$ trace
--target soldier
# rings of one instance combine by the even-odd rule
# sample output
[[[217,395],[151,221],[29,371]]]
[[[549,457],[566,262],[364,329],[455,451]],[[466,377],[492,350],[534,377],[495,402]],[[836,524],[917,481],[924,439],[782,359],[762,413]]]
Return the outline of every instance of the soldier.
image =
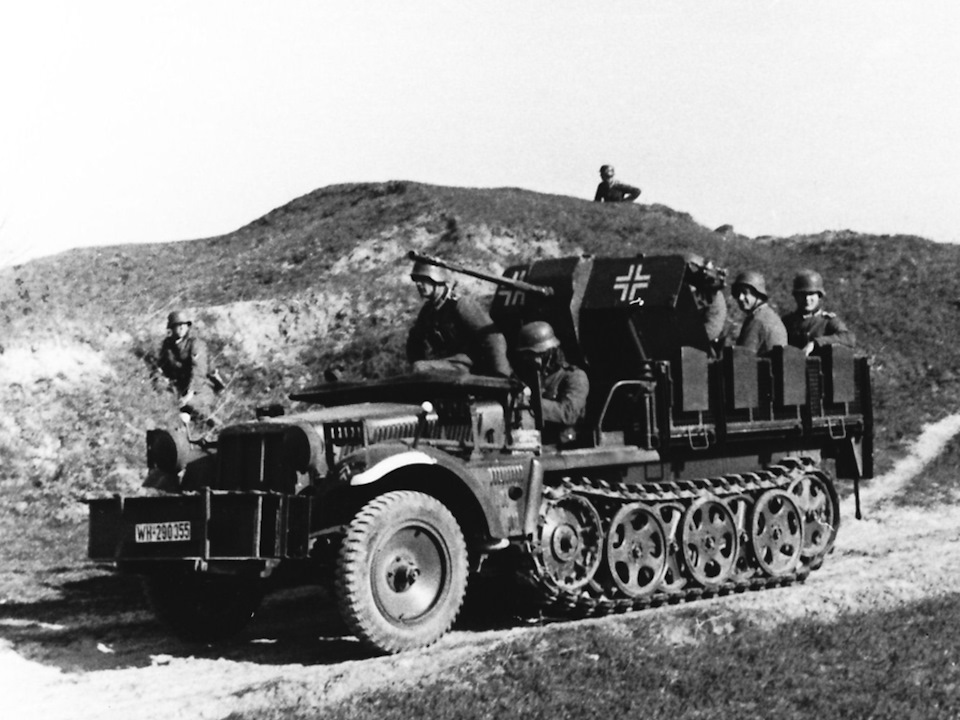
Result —
[[[509,377],[512,373],[506,354],[506,341],[486,310],[470,297],[458,297],[452,290],[446,270],[418,259],[410,273],[420,295],[425,301],[408,336],[406,350],[408,359],[417,373],[450,372]]]
[[[167,325],[167,336],[161,345],[158,364],[163,375],[169,379],[173,388],[177,391],[180,412],[187,415],[196,422],[211,424],[210,416],[214,408],[216,383],[210,371],[206,344],[202,339],[191,333],[192,321],[185,312],[177,310],[169,313]]]
[[[767,303],[768,296],[763,275],[755,271],[744,271],[737,276],[733,284],[732,295],[746,316],[736,344],[748,348],[759,354],[767,353],[774,347],[787,345],[787,332],[781,319]]]
[[[604,164],[600,169],[600,175],[602,179],[597,188],[594,200],[596,202],[632,202],[641,194],[641,190],[633,186],[614,180],[615,170],[613,166]]]
[[[532,374],[538,373],[540,382],[542,415],[546,434],[558,434],[561,428],[575,425],[584,417],[589,389],[589,379],[582,369],[566,362],[558,340],[551,325],[543,320],[525,324],[521,329],[516,350],[519,357],[521,379],[529,380],[528,385],[533,385]]]
[[[856,341],[855,335],[834,313],[825,311],[822,306],[822,300],[825,294],[822,276],[814,270],[807,269],[797,272],[793,282],[793,296],[798,308],[782,317],[787,330],[789,344],[803,349],[804,353],[808,356],[816,347],[833,344],[855,347]]]
[[[687,264],[685,278],[692,292],[709,341],[713,345],[724,331],[727,315],[727,305],[722,291],[724,283],[725,272],[716,270],[712,262],[707,262],[701,255],[690,252],[684,255]]]

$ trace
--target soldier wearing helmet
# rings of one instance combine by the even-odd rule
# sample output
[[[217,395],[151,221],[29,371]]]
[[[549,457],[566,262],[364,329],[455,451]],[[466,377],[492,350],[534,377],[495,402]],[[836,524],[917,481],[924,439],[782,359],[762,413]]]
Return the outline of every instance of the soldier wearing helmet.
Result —
[[[748,270],[740,273],[733,282],[732,295],[746,316],[736,344],[750,349],[759,354],[765,354],[775,347],[787,345],[787,331],[779,316],[768,304],[768,297],[764,276],[758,272]]]
[[[605,164],[600,169],[601,181],[596,190],[594,202],[633,202],[641,193],[641,189],[618,181],[614,179],[615,171],[614,166]]]
[[[417,260],[410,275],[424,303],[409,333],[406,347],[407,357],[416,373],[449,372],[508,377],[513,374],[506,356],[506,340],[486,311],[473,298],[458,296],[453,290],[447,271],[433,264]]]
[[[186,312],[177,309],[168,315],[167,328],[167,336],[161,345],[158,364],[162,373],[169,381],[177,394],[180,412],[199,422],[208,422],[212,413],[215,401],[215,383],[211,374],[206,343],[192,332],[192,320]]]
[[[550,442],[557,436],[562,428],[576,425],[584,417],[589,389],[589,379],[582,369],[566,362],[560,343],[549,323],[542,321],[526,323],[520,330],[516,350],[519,377],[530,387],[540,386],[542,415],[544,426],[544,440]]]
[[[823,279],[819,272],[809,269],[798,271],[793,282],[793,295],[797,306],[795,310],[783,316],[783,321],[787,329],[789,344],[803,349],[804,353],[808,355],[817,347],[833,344],[842,345],[853,348],[856,344],[855,334],[833,313],[825,311],[821,305],[825,294]]]
[[[709,341],[713,345],[724,331],[727,315],[727,305],[722,291],[724,284],[725,270],[715,268],[712,262],[708,262],[699,254],[689,252],[684,255],[686,263],[685,279],[693,295]]]

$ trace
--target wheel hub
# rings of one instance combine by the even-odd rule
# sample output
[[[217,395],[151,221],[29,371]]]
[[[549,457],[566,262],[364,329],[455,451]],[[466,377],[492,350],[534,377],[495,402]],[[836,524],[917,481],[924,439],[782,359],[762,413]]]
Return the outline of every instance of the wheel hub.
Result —
[[[568,524],[557,526],[552,535],[551,549],[556,559],[561,562],[568,562],[576,556],[581,544],[578,532],[575,528]]]
[[[420,575],[421,571],[414,558],[397,555],[388,566],[386,572],[388,586],[394,591],[400,593],[409,590],[414,584]]]

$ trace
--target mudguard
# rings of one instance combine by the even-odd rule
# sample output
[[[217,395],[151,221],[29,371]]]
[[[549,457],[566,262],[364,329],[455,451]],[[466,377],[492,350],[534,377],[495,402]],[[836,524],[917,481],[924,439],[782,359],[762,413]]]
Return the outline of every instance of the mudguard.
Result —
[[[528,501],[527,484],[530,468],[531,457],[506,456],[487,463],[469,465],[441,450],[427,446],[415,448],[399,443],[374,445],[342,459],[337,468],[331,475],[339,482],[352,487],[372,487],[399,472],[416,467],[439,469],[449,475],[451,481],[459,483],[475,501],[484,517],[491,539],[500,539],[521,534]]]

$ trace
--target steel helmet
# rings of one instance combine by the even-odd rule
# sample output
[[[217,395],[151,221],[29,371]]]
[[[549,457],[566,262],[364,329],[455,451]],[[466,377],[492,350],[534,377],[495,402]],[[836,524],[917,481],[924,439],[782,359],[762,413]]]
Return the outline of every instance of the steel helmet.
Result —
[[[818,293],[822,296],[825,295],[823,279],[819,272],[811,269],[805,269],[798,272],[795,277],[793,283],[793,292],[806,294],[811,293]]]
[[[167,327],[170,328],[180,324],[185,324],[192,325],[192,321],[189,316],[185,311],[177,310],[169,313],[168,318]]]
[[[415,281],[419,278],[427,279],[438,284],[444,284],[448,283],[448,275],[445,269],[422,260],[417,260],[411,272],[411,278]]]
[[[517,352],[530,352],[539,354],[561,345],[549,323],[542,321],[535,321],[526,324],[520,329],[517,348]]]
[[[737,286],[745,286],[750,288],[759,296],[764,299],[768,299],[768,295],[765,284],[765,280],[762,274],[756,271],[749,270],[741,272],[737,275],[732,286],[735,294]]]
[[[605,175],[609,174],[610,175],[614,174],[615,170],[613,166],[608,164],[601,165],[600,171],[601,175]]]

